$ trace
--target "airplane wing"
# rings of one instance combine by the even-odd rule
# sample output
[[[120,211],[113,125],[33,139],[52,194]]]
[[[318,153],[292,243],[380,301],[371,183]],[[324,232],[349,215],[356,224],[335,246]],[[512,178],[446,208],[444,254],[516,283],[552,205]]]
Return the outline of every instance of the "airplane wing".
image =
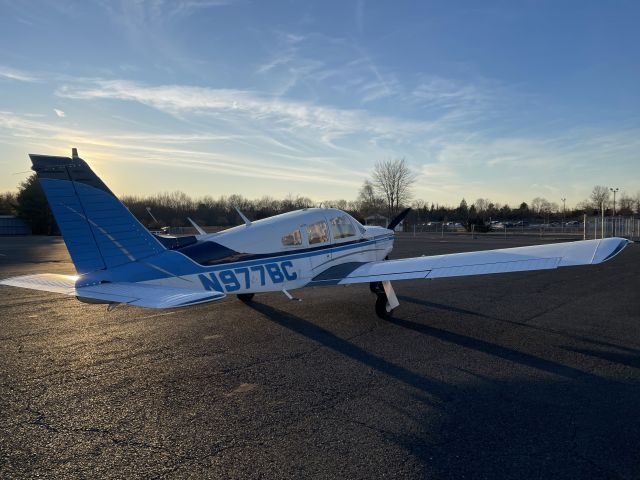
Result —
[[[568,266],[598,264],[610,259],[622,250],[630,242],[623,238],[613,238],[502,249],[421,257],[363,263],[353,262],[330,268],[313,279],[309,286],[348,284],[424,278],[429,279],[499,273],[549,269]]]
[[[214,291],[205,291],[138,283],[122,282],[104,283],[90,286],[76,287],[76,277],[56,274],[37,274],[14,277],[0,281],[0,284],[62,294],[108,303],[120,303],[149,308],[170,308],[186,306],[218,300],[225,297],[225,293]]]

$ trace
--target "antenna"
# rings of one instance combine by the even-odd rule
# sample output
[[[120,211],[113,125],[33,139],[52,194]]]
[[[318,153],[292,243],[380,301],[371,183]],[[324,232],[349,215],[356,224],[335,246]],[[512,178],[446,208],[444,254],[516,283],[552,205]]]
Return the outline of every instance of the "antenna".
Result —
[[[252,222],[245,216],[237,206],[234,206],[235,209],[245,223],[247,227],[251,226]]]
[[[195,228],[199,235],[206,235],[206,231],[202,228],[193,220],[189,217],[187,217],[187,219],[192,225]]]

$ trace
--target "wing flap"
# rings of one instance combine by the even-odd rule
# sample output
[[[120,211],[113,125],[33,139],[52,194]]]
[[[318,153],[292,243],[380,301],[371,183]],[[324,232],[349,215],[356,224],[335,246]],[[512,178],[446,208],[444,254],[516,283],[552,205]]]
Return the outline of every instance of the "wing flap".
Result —
[[[613,238],[562,243],[443,255],[364,263],[343,276],[333,275],[336,278],[316,277],[310,285],[346,284],[361,283],[388,280],[399,280],[425,278],[439,278],[550,269],[561,267],[602,263],[616,255],[630,242],[623,238]]]
[[[109,303],[123,303],[136,306],[150,308],[170,308],[179,307],[219,300],[225,297],[224,292],[196,290],[148,284],[123,282],[105,283],[90,286],[76,287],[75,283],[78,277],[65,275],[49,274],[37,274],[10,278],[0,281],[0,284],[62,294]]]

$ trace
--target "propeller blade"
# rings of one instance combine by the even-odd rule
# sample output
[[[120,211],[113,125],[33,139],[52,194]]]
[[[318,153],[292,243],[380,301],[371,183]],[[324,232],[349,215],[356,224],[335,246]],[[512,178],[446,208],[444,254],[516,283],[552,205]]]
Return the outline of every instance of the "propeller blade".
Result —
[[[387,229],[393,230],[407,215],[411,210],[411,208],[408,208],[404,210],[399,214],[391,221],[387,227]]]

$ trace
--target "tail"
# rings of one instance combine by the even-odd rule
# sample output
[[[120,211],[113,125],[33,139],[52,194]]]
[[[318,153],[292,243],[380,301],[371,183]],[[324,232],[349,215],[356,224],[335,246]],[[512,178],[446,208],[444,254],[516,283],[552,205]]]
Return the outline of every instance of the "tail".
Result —
[[[78,273],[82,274],[103,269],[108,269],[160,253],[165,249],[152,234],[141,224],[79,156],[74,148],[72,158],[31,154],[32,168],[36,173],[60,230],[72,260]]]

